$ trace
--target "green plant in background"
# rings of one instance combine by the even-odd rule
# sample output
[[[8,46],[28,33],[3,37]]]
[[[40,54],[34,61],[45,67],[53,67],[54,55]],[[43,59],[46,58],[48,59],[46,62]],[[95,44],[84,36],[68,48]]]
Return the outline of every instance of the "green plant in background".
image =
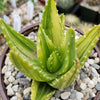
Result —
[[[11,60],[15,67],[16,67],[26,75],[30,78],[33,79],[32,86],[32,92],[31,99],[34,100],[48,100],[55,92],[55,88],[58,89],[64,88],[70,86],[75,80],[85,62],[90,54],[96,43],[100,35],[100,25],[96,26],[86,33],[76,42],[75,41],[75,32],[73,28],[69,28],[66,33],[65,35],[64,32],[65,28],[64,21],[64,17],[63,13],[59,18],[54,0],[48,0],[47,4],[44,11],[43,16],[38,32],[37,39],[37,43],[34,42],[25,37],[14,30],[1,19],[0,20],[0,25],[3,31],[8,44],[10,48],[10,51],[9,56]],[[36,56],[37,53],[37,58]]]
[[[68,9],[72,7],[77,1],[80,1],[78,0],[56,0],[57,6],[63,9]]]
[[[78,28],[82,30],[84,32],[88,32],[93,26],[93,24],[89,23],[83,23],[79,25]]]
[[[79,26],[80,24],[80,19],[76,16],[72,14],[69,14],[65,15],[65,22],[68,24],[75,26]]]
[[[0,13],[4,12],[5,10],[6,12],[6,8],[7,0],[0,0]]]

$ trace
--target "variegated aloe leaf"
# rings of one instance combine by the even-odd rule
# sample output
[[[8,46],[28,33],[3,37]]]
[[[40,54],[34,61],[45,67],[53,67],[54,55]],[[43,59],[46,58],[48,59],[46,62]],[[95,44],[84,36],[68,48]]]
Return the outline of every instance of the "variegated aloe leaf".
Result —
[[[86,33],[80,38],[78,40],[76,43],[77,55],[80,61],[80,65],[82,65],[79,67],[82,67],[90,54],[92,50],[96,44],[99,38],[100,34],[100,25],[96,26]]]
[[[57,46],[57,49],[63,39],[64,33],[62,31],[65,29],[60,26],[62,26],[62,22],[64,23],[63,19],[64,20],[62,15],[60,20],[58,13],[58,12],[56,8],[56,4],[55,4],[54,0],[48,0],[47,5],[44,10],[43,17],[42,16],[41,26],[45,31],[45,32],[52,41],[54,44],[56,48]],[[62,18],[62,21],[61,20]]]
[[[69,71],[62,75],[58,77],[54,80],[48,83],[50,85],[53,87],[57,88],[58,89],[64,88],[70,86],[73,82],[73,80],[74,82],[76,78],[79,73],[80,70],[79,67],[80,66],[78,58],[77,57],[72,67]]]
[[[46,82],[54,80],[56,76],[55,74],[52,74],[46,71],[41,68],[39,63],[37,59],[34,59],[32,62],[28,63],[30,62],[26,60],[20,57],[22,56],[18,55],[20,54],[14,51],[11,51],[9,55],[10,59],[14,65],[16,67],[21,71],[27,76],[30,78],[35,80],[38,81]]]
[[[36,51],[36,44],[32,41],[25,37],[21,34],[17,32],[13,29],[0,18],[0,25],[4,34],[4,35],[11,50],[15,50],[21,54],[19,55],[23,55],[24,57],[24,55],[32,59],[35,57]]]
[[[56,75],[62,74],[68,71],[72,66],[75,60],[75,54],[76,56],[75,47],[75,31],[71,28],[69,28],[66,33],[66,35],[64,40],[62,44],[61,45],[60,49],[60,53],[62,56],[63,63],[62,66],[56,74],[58,74]]]
[[[34,81],[32,83],[31,96],[31,100],[49,100],[51,96],[53,96],[55,92],[55,89],[51,87],[46,83],[41,83]]]

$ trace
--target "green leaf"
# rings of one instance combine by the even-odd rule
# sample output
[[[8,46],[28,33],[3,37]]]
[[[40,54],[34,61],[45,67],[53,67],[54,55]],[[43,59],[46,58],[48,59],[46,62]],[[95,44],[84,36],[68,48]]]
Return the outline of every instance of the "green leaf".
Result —
[[[50,53],[47,45],[45,36],[44,35],[44,30],[42,30],[41,26],[38,31],[37,44],[37,52],[38,58],[42,68],[46,70],[46,61],[49,56]]]
[[[62,31],[64,34],[65,28],[65,18],[64,14],[61,14],[60,17],[61,23]]]
[[[48,59],[47,62],[47,68],[49,72],[55,72],[60,68],[61,64],[59,57],[57,52],[52,52],[52,53]]]
[[[32,41],[25,37],[21,34],[17,32],[8,25],[0,18],[0,25],[4,34],[4,35],[11,50],[15,50],[21,54],[22,55],[24,55],[28,57],[29,58],[33,59],[35,57],[36,51],[36,44]]]
[[[65,39],[61,45],[60,50],[60,55],[62,55],[62,59],[63,63],[62,66],[56,74],[59,74],[57,75],[62,74],[68,71],[68,69],[69,71],[72,66],[74,62],[76,53],[75,50],[75,33],[73,29],[71,28],[69,28],[66,33],[66,35]]]
[[[96,44],[99,38],[100,34],[100,25],[98,25],[96,26],[86,33],[80,38],[78,40],[76,43],[77,55],[81,63],[80,64],[81,66],[79,67],[82,67],[90,54],[92,50]]]
[[[78,59],[76,59],[74,64],[70,70],[64,74],[58,77],[54,80],[50,82],[48,82],[48,84],[55,88],[60,89],[62,89],[71,85],[76,78],[79,73],[80,69],[79,67],[79,63]]]
[[[46,34],[50,39],[50,41],[51,39],[56,48],[58,48],[60,44],[63,39],[64,33],[63,34],[62,29],[61,25],[62,27],[61,21],[59,17],[58,12],[56,8],[56,4],[55,4],[54,0],[48,0],[46,7],[45,7],[42,19],[41,24],[42,28],[44,29]]]
[[[41,83],[34,81],[33,80],[32,85],[31,96],[31,100],[48,100],[52,97],[50,96],[53,96],[55,92],[55,89],[51,87],[46,83]]]
[[[35,59],[30,62],[28,58],[28,61],[22,58],[22,56],[20,56],[17,52],[13,52],[11,51],[9,55],[10,59],[15,67],[17,68],[21,71],[27,76],[32,79],[37,80],[35,81],[47,82],[52,80],[55,79],[56,75],[55,74],[51,74],[46,71],[42,69],[37,59]]]

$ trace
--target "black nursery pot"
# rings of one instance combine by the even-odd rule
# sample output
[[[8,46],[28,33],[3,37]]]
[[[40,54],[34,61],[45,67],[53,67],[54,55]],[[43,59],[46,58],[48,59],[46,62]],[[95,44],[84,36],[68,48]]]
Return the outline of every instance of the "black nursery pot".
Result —
[[[9,100],[9,96],[8,98],[6,90],[3,79],[3,75],[1,74],[3,66],[4,66],[4,62],[5,62],[6,55],[9,51],[9,48],[6,44],[5,48],[0,56],[0,95],[1,99],[0,100]],[[38,30],[39,26],[39,23],[32,25],[28,27],[21,30],[20,33],[25,35],[26,36],[30,33],[34,31],[34,32]],[[98,90],[97,96],[93,99],[96,100],[100,100],[100,93]],[[100,56],[100,52],[97,46],[96,45],[95,49],[98,53],[99,58]],[[78,33],[82,34],[84,33],[80,30],[76,28],[75,29]],[[64,26],[69,27],[71,26],[67,24]]]

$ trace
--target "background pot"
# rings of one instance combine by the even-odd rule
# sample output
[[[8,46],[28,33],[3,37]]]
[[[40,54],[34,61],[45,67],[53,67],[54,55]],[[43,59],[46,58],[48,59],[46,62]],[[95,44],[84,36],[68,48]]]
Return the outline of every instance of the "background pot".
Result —
[[[2,100],[9,100],[9,96],[8,98],[5,87],[3,80],[3,75],[1,74],[2,68],[3,67],[6,56],[7,52],[8,54],[9,49],[7,45],[6,45],[4,50],[3,51],[1,56],[0,54],[0,93]],[[26,36],[33,31],[34,31],[34,32],[38,30],[39,27],[39,23],[29,26],[28,27],[21,30],[20,33],[25,35]],[[97,97],[96,95],[95,100],[99,100],[100,98],[100,92],[98,92]],[[98,54],[100,58],[100,52],[97,46],[96,45],[95,49],[98,53]],[[84,33],[80,30],[74,27],[77,32],[81,34],[82,34]],[[71,26],[67,24],[64,26],[69,27]]]

